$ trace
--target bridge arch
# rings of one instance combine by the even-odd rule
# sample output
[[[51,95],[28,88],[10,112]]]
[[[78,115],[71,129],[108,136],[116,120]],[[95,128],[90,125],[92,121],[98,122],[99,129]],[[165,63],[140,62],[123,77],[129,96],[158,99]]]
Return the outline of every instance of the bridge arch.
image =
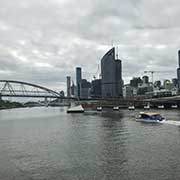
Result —
[[[57,92],[48,88],[38,85],[26,82],[21,81],[9,80],[0,80],[0,86],[1,84],[0,90],[1,98],[2,96],[11,97],[26,97],[43,98],[61,98],[61,95]]]

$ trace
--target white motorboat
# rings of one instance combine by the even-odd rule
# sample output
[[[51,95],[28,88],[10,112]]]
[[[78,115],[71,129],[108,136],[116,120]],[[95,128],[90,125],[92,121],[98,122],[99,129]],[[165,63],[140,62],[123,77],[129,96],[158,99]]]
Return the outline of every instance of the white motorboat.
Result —
[[[76,105],[78,106],[70,107],[67,111],[67,113],[84,113],[84,107],[83,109],[82,105]]]
[[[98,111],[102,111],[102,107],[100,106],[99,106],[95,109]]]
[[[129,106],[128,109],[131,110],[135,110],[135,106]]]
[[[149,110],[150,108],[150,106],[149,105],[145,105],[144,108],[145,110]]]
[[[177,109],[179,107],[176,105],[171,105],[172,110],[173,109]]]
[[[164,105],[160,105],[159,104],[158,109],[164,109]]]
[[[118,108],[120,107],[117,106],[113,107],[114,112],[115,111],[118,111],[120,109]]]
[[[165,121],[165,118],[163,117],[158,113],[148,113],[140,112],[138,116],[136,117],[136,121],[145,122],[155,123]]]

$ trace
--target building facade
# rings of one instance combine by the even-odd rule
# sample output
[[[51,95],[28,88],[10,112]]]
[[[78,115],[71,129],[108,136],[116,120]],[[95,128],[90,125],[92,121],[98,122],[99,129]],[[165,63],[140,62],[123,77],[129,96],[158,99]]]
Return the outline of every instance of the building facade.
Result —
[[[101,79],[96,79],[92,81],[91,92],[91,97],[96,98],[101,98]]]
[[[72,80],[71,91],[71,96],[74,97],[76,96],[76,91],[77,93],[76,88],[76,87],[73,81]]]
[[[143,82],[143,80],[139,77],[133,77],[132,81],[131,79],[130,81],[130,85],[133,87],[137,88],[139,85],[140,84],[144,83]]]
[[[122,67],[121,60],[115,59],[115,48],[113,48],[107,52],[103,57],[101,60],[101,74],[102,78],[101,85],[102,98],[118,97],[122,97]]]
[[[70,97],[71,95],[71,77],[69,76],[65,77],[67,78],[67,97]]]
[[[87,79],[82,79],[81,81],[80,96],[81,99],[88,99],[90,97],[91,83],[86,80]]]
[[[149,77],[147,76],[143,76],[142,78],[143,84],[149,84]]]
[[[134,87],[130,86],[130,84],[126,84],[125,86],[124,84],[123,91],[123,97],[126,98],[133,97],[133,88]]]
[[[180,49],[178,52],[178,65],[179,65],[177,69],[177,76],[178,84],[178,88],[180,91]]]
[[[76,81],[77,93],[77,97],[81,98],[80,97],[81,85],[82,74],[81,67],[77,67],[76,70]]]
[[[174,88],[177,88],[178,86],[178,82],[177,78],[173,78],[172,81]]]

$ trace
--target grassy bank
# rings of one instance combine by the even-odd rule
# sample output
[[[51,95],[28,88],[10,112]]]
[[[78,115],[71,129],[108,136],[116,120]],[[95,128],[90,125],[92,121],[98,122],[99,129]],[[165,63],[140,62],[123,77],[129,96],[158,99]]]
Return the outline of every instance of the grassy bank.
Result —
[[[24,107],[24,105],[18,102],[12,102],[8,101],[0,100],[0,109],[5,109],[18,108]]]

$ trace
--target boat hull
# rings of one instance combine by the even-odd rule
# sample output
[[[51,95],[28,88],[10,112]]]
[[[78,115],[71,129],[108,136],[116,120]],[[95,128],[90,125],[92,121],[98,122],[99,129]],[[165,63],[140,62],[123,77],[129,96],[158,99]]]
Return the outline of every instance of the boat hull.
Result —
[[[80,105],[72,107],[67,110],[67,113],[84,113],[84,108]]]
[[[176,105],[172,105],[171,108],[173,109],[177,109],[179,107]]]
[[[135,106],[129,106],[128,109],[131,110],[135,110]]]
[[[136,117],[136,121],[143,122],[158,123],[165,121],[165,118],[163,117],[158,113],[149,113],[139,112],[141,113],[137,116]]]
[[[160,106],[158,106],[158,109],[164,109],[164,105]]]
[[[75,111],[71,110],[67,110],[67,113],[84,113],[84,110]]]
[[[113,111],[119,111],[119,107],[113,107]]]
[[[97,107],[96,110],[98,111],[102,111],[102,107]]]
[[[148,106],[144,106],[144,110],[150,110],[150,107]]]
[[[136,118],[136,121],[141,122],[154,123],[158,123],[166,121],[164,120],[166,119],[161,120],[157,120],[153,119],[155,120],[149,119],[144,119]]]

